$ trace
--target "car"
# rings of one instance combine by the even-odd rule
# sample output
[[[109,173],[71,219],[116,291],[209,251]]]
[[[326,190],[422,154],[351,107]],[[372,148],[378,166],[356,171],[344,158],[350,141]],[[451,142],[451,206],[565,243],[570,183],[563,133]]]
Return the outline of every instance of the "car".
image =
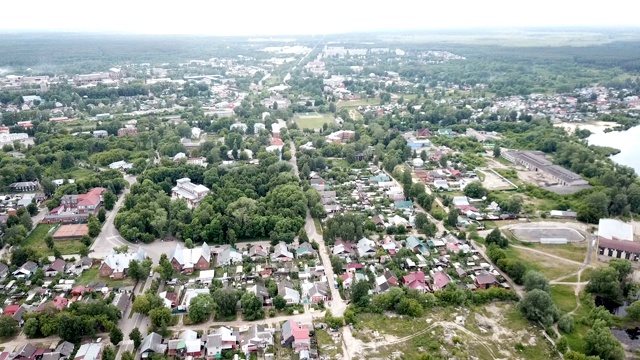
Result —
[[[97,338],[96,341],[96,343],[100,343],[102,340],[102,338]]]

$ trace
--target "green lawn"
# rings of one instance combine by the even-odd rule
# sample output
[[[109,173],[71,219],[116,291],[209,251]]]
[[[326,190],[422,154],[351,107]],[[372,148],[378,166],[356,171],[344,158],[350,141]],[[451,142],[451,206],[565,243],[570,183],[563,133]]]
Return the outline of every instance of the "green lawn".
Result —
[[[330,123],[333,119],[333,115],[329,114],[314,114],[310,115],[297,115],[294,120],[300,128],[307,129],[315,129],[322,128],[325,123]]]
[[[337,107],[338,109],[345,108],[357,107],[361,106],[374,105],[380,105],[380,99],[363,99],[359,100],[355,100],[341,101],[337,103]]]
[[[53,250],[48,248],[44,240],[49,231],[55,227],[55,224],[38,224],[37,226],[26,239],[22,245],[26,248],[32,248],[39,252],[43,256],[53,256]],[[80,240],[75,239],[71,240],[55,240],[55,247],[59,250],[62,255],[72,255],[79,254],[85,246]]]
[[[28,247],[36,247],[40,244],[44,244],[44,239],[48,233],[52,228],[56,226],[55,224],[38,224],[34,230],[29,234],[21,246]],[[46,243],[45,246],[46,248]]]
[[[316,230],[317,233],[321,235],[323,234],[323,231],[321,223],[319,219],[314,219],[314,223]]]
[[[316,334],[318,342],[319,352],[320,354],[329,356],[330,359],[336,359],[337,355],[341,353],[341,344],[335,342],[330,334],[323,330],[316,330]]]
[[[99,273],[99,266],[95,266],[90,269],[84,271],[76,280],[77,285],[86,285],[97,282],[105,282],[108,286],[113,287],[132,286],[136,284],[131,278],[127,278],[120,280],[115,280],[108,277],[101,277]]]
[[[576,299],[573,287],[568,285],[551,285],[550,289],[550,293],[554,302],[560,311],[569,312],[576,308]]]

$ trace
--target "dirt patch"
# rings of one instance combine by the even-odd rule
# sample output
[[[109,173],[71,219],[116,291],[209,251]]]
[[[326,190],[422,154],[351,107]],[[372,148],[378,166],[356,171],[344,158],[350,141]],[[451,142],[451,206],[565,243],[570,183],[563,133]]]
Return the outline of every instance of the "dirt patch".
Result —
[[[497,174],[493,171],[489,170],[480,171],[484,174],[484,179],[482,182],[483,187],[489,190],[505,190],[516,189],[513,185]]]

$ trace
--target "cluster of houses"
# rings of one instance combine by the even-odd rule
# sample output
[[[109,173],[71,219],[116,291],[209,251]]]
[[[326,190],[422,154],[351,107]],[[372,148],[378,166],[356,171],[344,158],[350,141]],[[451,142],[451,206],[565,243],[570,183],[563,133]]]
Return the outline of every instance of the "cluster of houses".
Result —
[[[58,344],[54,343],[48,348],[37,347],[30,343],[25,344],[18,347],[12,351],[4,351],[0,352],[0,359],[5,360],[98,360],[102,359],[103,345],[101,342],[86,343],[79,346],[74,357],[71,357],[74,353],[76,346],[72,343],[64,341]]]
[[[350,242],[337,238],[331,250],[333,255],[345,260],[344,273],[340,275],[340,281],[344,289],[349,289],[356,281],[368,281],[367,271],[375,275],[375,283],[372,292],[380,294],[385,292],[394,287],[401,286],[423,292],[433,292],[442,290],[450,283],[472,290],[500,287],[509,288],[508,284],[493,266],[485,262],[475,249],[464,240],[460,240],[450,235],[442,239],[436,239],[424,240],[412,235],[401,242],[389,236],[385,236],[377,241],[365,237],[355,242]],[[396,258],[402,249],[409,249],[411,256],[402,257],[402,269],[404,275],[400,277],[384,265]],[[464,261],[451,259],[461,253],[465,254]]]

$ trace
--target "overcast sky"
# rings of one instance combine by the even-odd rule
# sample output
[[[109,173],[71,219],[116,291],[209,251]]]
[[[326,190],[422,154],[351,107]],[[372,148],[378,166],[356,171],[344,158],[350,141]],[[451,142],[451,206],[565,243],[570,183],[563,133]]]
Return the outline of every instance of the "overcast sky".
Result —
[[[320,34],[378,30],[407,29],[436,29],[518,27],[640,25],[640,0],[611,0],[598,3],[572,0],[539,0],[533,1],[501,0],[400,0],[396,1],[330,0],[311,1],[293,0],[190,0],[164,1],[114,0],[96,2],[83,0],[31,0],[25,3],[7,0],[1,6],[0,32],[32,30],[78,31],[162,34],[243,35]]]

